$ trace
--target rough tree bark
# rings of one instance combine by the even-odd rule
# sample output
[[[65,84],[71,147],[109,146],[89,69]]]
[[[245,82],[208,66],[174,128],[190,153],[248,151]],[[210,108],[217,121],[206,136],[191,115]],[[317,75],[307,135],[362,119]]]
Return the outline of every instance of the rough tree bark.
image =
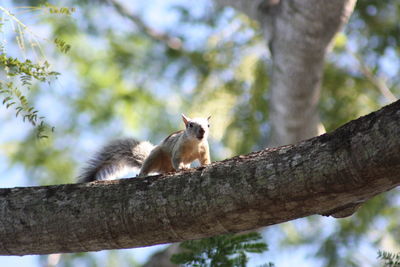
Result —
[[[216,162],[208,166],[168,175],[110,181],[101,181],[90,183],[4,189],[0,189],[0,255],[46,254],[64,252],[92,251],[136,247],[194,239],[231,232],[239,232],[279,223],[314,214],[332,215],[340,217],[350,215],[361,203],[378,194],[400,185],[400,100],[379,111],[351,122],[329,134],[325,134],[297,144],[259,151],[220,162]]]
[[[269,145],[274,146],[294,143],[315,136],[324,131],[319,118],[317,107],[320,91],[321,78],[323,73],[323,66],[325,55],[334,36],[348,20],[353,10],[356,0],[260,0],[256,1],[238,0],[214,0],[220,6],[231,6],[257,20],[260,25],[270,49],[272,60],[270,95],[270,114],[271,134],[269,138]]]

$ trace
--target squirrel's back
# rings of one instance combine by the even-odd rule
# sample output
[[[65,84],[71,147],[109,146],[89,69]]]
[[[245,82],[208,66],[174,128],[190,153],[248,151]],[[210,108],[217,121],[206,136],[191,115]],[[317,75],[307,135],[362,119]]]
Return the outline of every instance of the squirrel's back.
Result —
[[[132,138],[116,139],[109,143],[96,153],[83,170],[79,178],[79,182],[88,182],[96,180],[105,180],[114,178],[118,178],[120,174],[129,172],[129,170],[141,168],[144,160],[155,146],[148,142],[140,142]]]

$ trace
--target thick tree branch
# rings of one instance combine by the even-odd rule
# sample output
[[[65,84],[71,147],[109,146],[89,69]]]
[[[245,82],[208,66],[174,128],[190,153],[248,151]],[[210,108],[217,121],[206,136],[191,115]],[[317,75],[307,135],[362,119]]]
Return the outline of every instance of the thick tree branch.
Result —
[[[400,100],[379,111],[353,121],[330,133],[297,144],[257,152],[214,163],[209,166],[169,175],[78,184],[4,189],[0,189],[0,255],[44,254],[62,252],[95,251],[99,250],[138,247],[194,239],[231,232],[237,232],[275,224],[314,214],[349,216],[361,203],[374,196],[400,185]]]

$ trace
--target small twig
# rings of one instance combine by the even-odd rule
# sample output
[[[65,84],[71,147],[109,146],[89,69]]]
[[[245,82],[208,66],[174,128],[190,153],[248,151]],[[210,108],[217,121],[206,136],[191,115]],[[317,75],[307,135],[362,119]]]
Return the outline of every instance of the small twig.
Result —
[[[379,90],[389,103],[397,101],[397,97],[391,92],[384,80],[384,79],[373,74],[373,73],[367,65],[360,56],[353,52],[348,48],[347,49],[347,50],[353,57],[357,62],[359,64],[360,70],[367,79]]]
[[[164,42],[168,47],[175,50],[179,50],[182,49],[182,42],[179,38],[170,36],[166,33],[157,30],[146,25],[140,17],[134,14],[128,12],[126,8],[119,3],[118,1],[114,0],[107,0],[119,13],[129,19],[133,22],[145,33],[152,38],[158,41]]]
[[[34,49],[35,45],[38,49],[44,60],[46,60],[43,50],[38,40],[39,39],[41,39],[45,41],[52,42],[46,38],[42,37],[39,36],[35,33],[25,24],[20,20],[12,13],[8,10],[1,6],[0,7],[0,11],[3,11],[3,14],[7,15],[11,20],[11,24],[13,28],[13,31],[20,34],[24,31],[28,32],[31,41],[30,44],[32,48],[33,51]],[[15,28],[15,24],[16,22],[18,30]],[[24,53],[23,49],[21,51]]]

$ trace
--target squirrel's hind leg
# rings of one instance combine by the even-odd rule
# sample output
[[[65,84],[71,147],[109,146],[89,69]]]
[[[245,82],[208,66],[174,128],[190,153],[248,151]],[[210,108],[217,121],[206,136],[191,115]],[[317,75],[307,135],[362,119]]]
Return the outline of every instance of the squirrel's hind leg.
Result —
[[[147,176],[149,173],[153,172],[164,173],[168,172],[173,171],[171,160],[164,151],[158,147],[156,147],[144,161],[139,174],[139,177]]]

